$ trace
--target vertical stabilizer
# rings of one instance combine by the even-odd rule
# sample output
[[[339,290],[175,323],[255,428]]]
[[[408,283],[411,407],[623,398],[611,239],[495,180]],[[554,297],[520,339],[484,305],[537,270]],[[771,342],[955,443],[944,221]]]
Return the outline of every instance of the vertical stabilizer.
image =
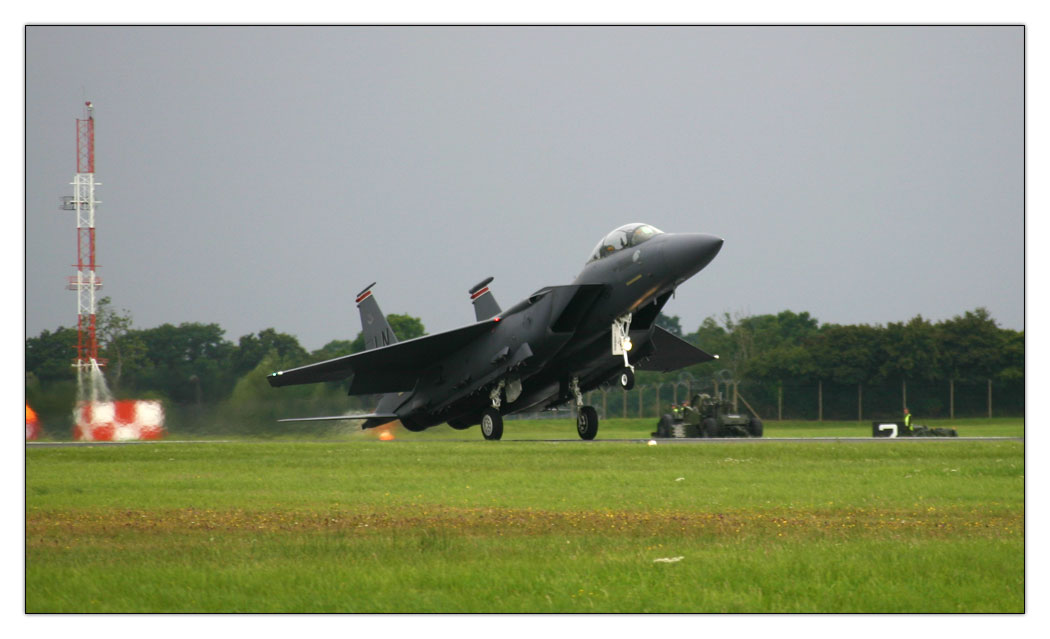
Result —
[[[399,342],[397,338],[374,297],[371,290],[375,283],[374,282],[357,295],[356,303],[360,313],[362,329],[366,350],[385,346]]]
[[[501,313],[501,309],[487,285],[495,278],[489,277],[471,288],[469,292],[475,311],[477,321],[481,321],[489,319]]]

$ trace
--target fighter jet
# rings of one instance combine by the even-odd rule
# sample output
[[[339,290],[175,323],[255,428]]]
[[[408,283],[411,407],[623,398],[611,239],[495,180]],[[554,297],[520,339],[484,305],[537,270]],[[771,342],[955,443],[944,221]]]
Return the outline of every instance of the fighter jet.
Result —
[[[586,392],[610,383],[631,390],[637,370],[671,371],[716,358],[655,325],[657,316],[679,285],[708,265],[721,249],[723,239],[699,233],[665,233],[648,224],[632,223],[613,230],[597,244],[579,275],[572,284],[544,287],[505,311],[500,308],[489,288],[490,277],[469,290],[477,322],[457,329],[399,342],[372,294],[373,283],[357,296],[366,349],[361,352],[268,375],[271,387],[346,380],[349,395],[381,395],[373,413],[283,420],[364,420],[361,428],[371,428],[397,420],[409,431],[419,431],[444,423],[461,430],[480,424],[484,439],[499,440],[503,435],[503,415],[574,403],[579,437],[592,440],[598,432],[598,413],[583,401]]]

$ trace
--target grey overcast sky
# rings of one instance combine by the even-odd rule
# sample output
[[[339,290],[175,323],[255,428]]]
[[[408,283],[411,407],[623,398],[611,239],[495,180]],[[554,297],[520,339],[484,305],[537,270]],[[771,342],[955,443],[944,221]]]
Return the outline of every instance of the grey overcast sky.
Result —
[[[231,340],[268,327],[293,334],[310,350],[359,332],[354,295],[372,281],[383,312],[418,315],[431,334],[473,321],[467,288],[492,274],[495,297],[506,307],[542,286],[571,282],[598,240],[615,226],[640,220],[670,231],[706,232],[725,238],[722,252],[710,266],[684,285],[664,310],[692,332],[706,316],[807,311],[824,323],[889,323],[921,316],[938,321],[984,306],[1003,327],[1024,329],[1024,29],[1015,27],[30,27],[26,28],[26,336],[76,323],[76,297],[64,288],[76,256],[75,219],[57,208],[76,170],[74,124],[87,99],[95,104],[98,256],[105,294],[143,329],[167,322],[218,322]]]

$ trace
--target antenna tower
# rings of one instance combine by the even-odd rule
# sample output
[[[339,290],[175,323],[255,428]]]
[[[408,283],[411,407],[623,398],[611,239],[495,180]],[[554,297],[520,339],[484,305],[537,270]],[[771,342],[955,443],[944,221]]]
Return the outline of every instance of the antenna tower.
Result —
[[[62,209],[77,211],[77,274],[69,278],[68,288],[77,292],[78,327],[77,356],[73,364],[78,370],[78,376],[106,363],[98,358],[98,345],[96,335],[96,293],[102,286],[101,279],[96,275],[95,236],[95,208],[100,203],[95,197],[94,165],[95,155],[93,105],[90,101],[85,103],[85,118],[76,120],[77,156],[77,171],[72,182],[74,195],[63,197]]]

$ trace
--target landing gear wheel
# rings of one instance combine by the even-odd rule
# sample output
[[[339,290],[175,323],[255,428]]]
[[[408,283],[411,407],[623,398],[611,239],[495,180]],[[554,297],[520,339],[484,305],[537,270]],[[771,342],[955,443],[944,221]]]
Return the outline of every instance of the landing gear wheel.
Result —
[[[577,418],[577,428],[579,436],[584,440],[593,440],[598,430],[598,416],[595,408],[591,406],[580,406]]]
[[[481,422],[481,428],[483,436],[487,440],[500,440],[503,433],[503,422],[502,417],[496,408],[488,408],[482,413]]]
[[[619,382],[622,388],[626,391],[632,390],[635,384],[635,375],[633,370],[625,367],[622,371],[620,377]]]

